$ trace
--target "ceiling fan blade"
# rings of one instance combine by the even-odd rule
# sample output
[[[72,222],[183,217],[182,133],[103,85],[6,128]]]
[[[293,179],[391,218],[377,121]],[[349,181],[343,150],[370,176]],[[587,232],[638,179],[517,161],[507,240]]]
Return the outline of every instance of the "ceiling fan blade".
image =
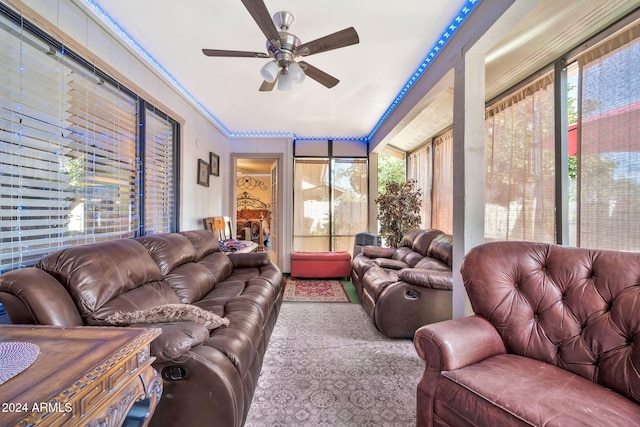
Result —
[[[268,81],[263,81],[262,85],[260,86],[259,91],[264,92],[272,91],[276,84],[277,80],[277,77],[272,83],[266,82]]]
[[[206,49],[202,49],[202,51],[206,56],[215,57],[242,57],[265,58],[269,58],[269,55],[265,53],[259,52],[238,51],[230,50]]]
[[[297,47],[296,51],[298,55],[306,56],[339,48],[359,43],[359,37],[356,31],[352,26],[348,28],[315,40],[302,44]]]
[[[242,0],[242,2],[268,40],[274,45],[280,47],[281,45],[279,33],[263,0]]]
[[[328,88],[331,88],[335,86],[339,83],[339,80],[332,76],[309,64],[304,61],[297,62],[304,71],[305,75],[315,80]]]

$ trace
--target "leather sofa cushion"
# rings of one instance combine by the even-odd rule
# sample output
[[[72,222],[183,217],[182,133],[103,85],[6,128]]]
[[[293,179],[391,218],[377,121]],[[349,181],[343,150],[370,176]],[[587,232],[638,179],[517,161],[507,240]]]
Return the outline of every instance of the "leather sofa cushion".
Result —
[[[52,275],[67,288],[83,318],[92,318],[93,313],[118,296],[150,282],[161,281],[163,277],[157,265],[143,246],[134,239],[120,239],[70,247],[56,252],[41,259],[35,266]],[[160,303],[166,303],[177,302],[174,294],[173,298],[164,298],[168,295],[160,292],[155,299]]]
[[[409,267],[404,261],[397,260],[393,259],[381,258],[375,258],[374,263],[383,268],[393,269],[396,270],[400,270]]]
[[[411,246],[412,250],[419,253],[423,256],[428,255],[428,250],[430,247],[434,238],[443,234],[443,232],[434,228],[429,230],[425,230],[418,234],[414,240]]]
[[[362,250],[362,256],[373,259],[376,258],[391,258],[394,252],[395,252],[395,248],[386,248],[375,246],[365,246]]]
[[[224,280],[232,268],[225,255],[220,252],[211,252],[202,259],[212,256],[222,264],[217,266],[208,262],[204,264],[195,262],[198,258],[198,253],[192,244],[192,240],[199,242],[199,247],[201,255],[214,247],[201,242],[205,237],[194,232],[190,234],[191,240],[183,235],[172,233],[146,236],[138,239],[141,244],[145,246],[160,268],[167,282],[177,294],[181,302],[186,304],[198,301],[213,289],[217,281]],[[208,237],[212,242],[211,234],[206,230],[202,230],[203,233],[209,233]]]
[[[610,390],[563,369],[534,359],[510,354],[502,354],[454,371],[446,371],[442,373],[443,378],[436,392],[433,412],[450,425],[456,425],[459,419],[470,425],[505,425],[574,426],[617,425],[637,425],[640,420],[640,406]],[[495,406],[503,409],[496,411]]]
[[[452,267],[452,256],[453,240],[453,236],[448,234],[441,234],[432,240],[427,251],[426,256],[440,260],[446,264],[450,270]]]
[[[409,267],[414,267],[424,256],[418,252],[413,251],[411,248],[405,247],[401,247],[396,250],[391,258],[393,259],[405,262]]]
[[[165,234],[160,234],[144,236],[136,240],[143,245],[160,268],[162,275],[166,276],[174,269],[186,263],[195,261],[197,257],[196,251],[190,241],[182,235],[174,233],[169,233]]]
[[[214,252],[221,252],[219,241],[211,238],[211,232],[207,230],[192,230],[179,233],[189,240],[196,252],[196,260],[200,260],[207,255]]]
[[[109,325],[104,319],[118,311],[129,312],[146,309],[160,305],[181,303],[181,302],[174,290],[164,281],[157,281],[145,284],[117,296],[101,306],[100,308],[92,312],[83,315],[86,323],[90,325]]]
[[[209,338],[209,331],[206,326],[192,322],[176,322],[172,323],[161,323],[152,325],[155,328],[161,328],[162,334],[152,341],[150,345],[150,352],[159,362],[166,361],[179,361],[180,356],[188,351],[193,347],[201,344]],[[143,326],[148,328],[148,325]]]
[[[426,256],[417,263],[415,264],[414,268],[419,269],[439,271],[446,271],[451,272],[452,270],[446,263],[438,259]]]

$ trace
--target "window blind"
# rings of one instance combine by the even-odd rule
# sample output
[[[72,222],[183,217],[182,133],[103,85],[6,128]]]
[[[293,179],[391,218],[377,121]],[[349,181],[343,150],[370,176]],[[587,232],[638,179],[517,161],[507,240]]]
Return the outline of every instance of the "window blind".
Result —
[[[0,17],[0,272],[33,264],[43,256],[66,246],[95,241],[136,236],[145,223],[155,232],[175,231],[176,193],[175,178],[178,123],[149,106],[147,110],[146,140],[140,140],[139,124],[139,102],[136,96],[46,35],[22,18],[3,8]],[[149,218],[140,218],[140,207],[143,202]],[[139,175],[143,169],[147,176]]]
[[[485,128],[485,136],[487,149],[487,172],[485,196],[485,241],[505,240],[526,240],[553,243],[555,239],[555,204],[554,197],[555,191],[553,90],[552,77],[548,75],[489,107],[486,113]]]
[[[640,251],[640,80],[637,69],[640,58],[640,23],[615,35],[578,58],[580,69],[579,155],[578,170],[579,202],[578,207],[578,245],[586,248],[632,251]]]
[[[145,189],[144,196],[145,210],[145,234],[172,232],[175,228],[175,208],[174,147],[174,126],[168,118],[156,113],[153,109],[146,108],[146,116],[145,137],[146,141],[145,150],[145,171],[144,175]]]
[[[433,200],[431,218],[432,216],[432,227],[451,234],[453,231],[453,129],[435,138],[433,144]]]
[[[414,152],[410,153],[407,158],[407,180],[416,180],[416,188],[422,189],[421,227],[426,228],[431,228],[431,197],[432,175],[432,145],[428,144]]]

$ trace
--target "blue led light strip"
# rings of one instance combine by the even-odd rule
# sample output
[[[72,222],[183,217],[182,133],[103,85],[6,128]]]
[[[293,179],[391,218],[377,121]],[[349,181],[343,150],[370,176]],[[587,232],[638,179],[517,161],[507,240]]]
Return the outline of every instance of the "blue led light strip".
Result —
[[[426,70],[435,59],[439,53],[460,27],[464,21],[470,14],[481,0],[468,0],[458,14],[436,42],[421,64],[417,69],[391,104],[367,137],[366,140],[370,141],[382,125],[390,116],[395,109]]]
[[[83,0],[88,7],[102,20],[110,26],[116,33],[139,53],[150,64],[159,72],[218,127],[225,135],[231,138],[276,137],[283,137],[304,140],[315,140],[319,141],[334,140],[369,142],[375,135],[378,130],[404,98],[451,38],[481,0],[468,0],[454,19],[428,53],[421,64],[410,78],[368,135],[363,137],[330,137],[326,136],[318,137],[298,136],[290,132],[270,131],[252,131],[232,132],[199,101],[189,92],[160,64],[107,14],[103,10],[96,0]]]

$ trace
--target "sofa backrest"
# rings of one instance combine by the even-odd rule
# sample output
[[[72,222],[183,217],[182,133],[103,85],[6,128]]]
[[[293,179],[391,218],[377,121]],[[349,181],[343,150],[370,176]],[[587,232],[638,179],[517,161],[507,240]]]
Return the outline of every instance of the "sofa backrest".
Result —
[[[640,254],[582,249],[541,243],[519,242],[493,242],[473,248],[464,258],[461,271],[465,286],[474,312],[493,324],[501,336],[509,352],[540,360],[558,366],[611,389],[640,404]]]
[[[233,270],[233,266],[227,255],[220,251],[219,244],[212,234],[206,230],[199,230],[181,233],[169,233],[144,236],[137,239],[147,250],[159,267],[164,279],[176,293],[182,303],[192,303],[200,300],[212,290],[216,283],[220,282],[230,275]]]
[[[452,268],[452,259],[453,235],[441,233],[431,240],[431,241],[425,256],[439,260],[446,264],[450,268]]]
[[[131,311],[148,308],[158,305],[179,302],[177,295],[164,280],[159,268],[147,251],[140,243],[132,239],[120,239],[116,240],[100,242],[75,246],[60,250],[43,258],[35,266],[48,273],[64,286],[74,301],[85,324],[92,325],[104,324],[104,319],[118,310]]]
[[[425,257],[433,240],[444,233],[440,230],[434,229],[428,229],[424,230],[413,230],[403,236],[400,247],[393,254],[392,258],[396,260],[402,261],[413,268]]]

